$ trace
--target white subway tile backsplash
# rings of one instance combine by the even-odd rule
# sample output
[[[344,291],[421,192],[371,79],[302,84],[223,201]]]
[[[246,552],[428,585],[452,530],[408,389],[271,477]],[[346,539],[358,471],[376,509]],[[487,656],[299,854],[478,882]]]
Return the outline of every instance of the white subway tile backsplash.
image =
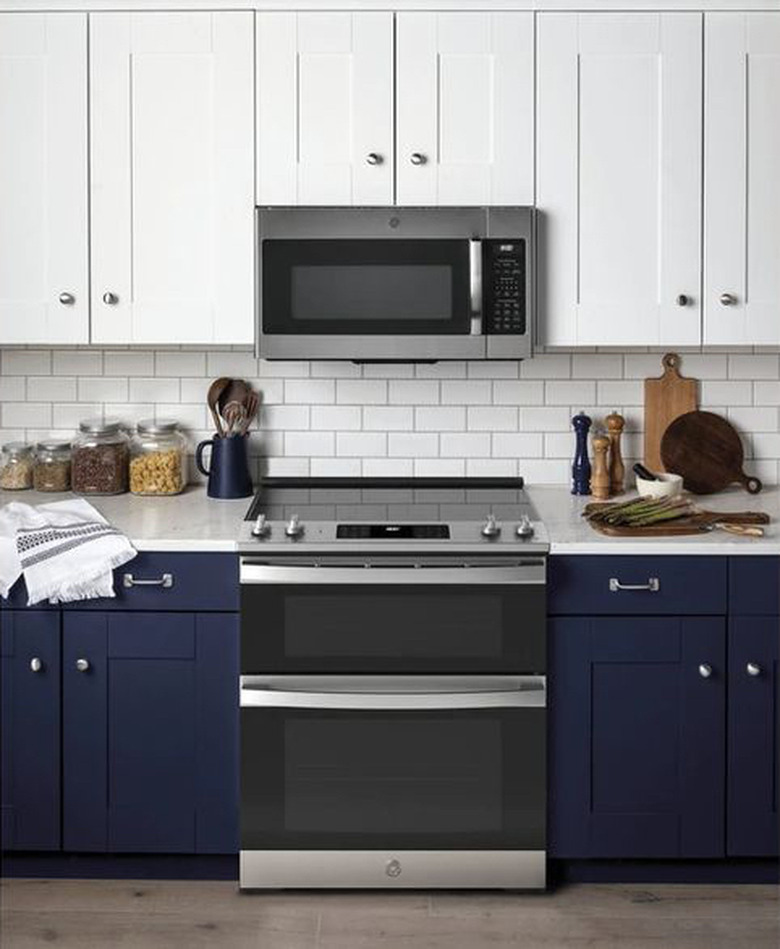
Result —
[[[333,379],[287,379],[284,384],[284,399],[286,403],[315,404],[326,404],[335,402],[336,384]]]
[[[441,404],[473,405],[484,404],[491,404],[493,383],[489,380],[478,380],[470,379],[466,381],[442,381],[441,386]]]
[[[423,406],[415,409],[415,430],[420,431],[436,431],[440,432],[449,431],[462,432],[466,427],[466,409],[462,406]]]
[[[311,428],[317,430],[360,430],[362,426],[362,411],[360,406],[314,405],[311,408]]]
[[[367,405],[362,409],[364,430],[395,431],[411,431],[414,427],[414,408],[410,406],[383,406]]]
[[[128,378],[96,377],[85,377],[78,380],[78,389],[77,400],[85,402],[128,402]],[[178,382],[176,395],[178,396]]]
[[[642,456],[644,377],[660,377],[663,351],[544,351],[526,362],[453,362],[433,364],[354,364],[350,362],[268,362],[257,360],[246,347],[207,352],[202,349],[45,349],[37,348],[0,351],[0,437],[33,439],[51,432],[70,436],[84,417],[118,414],[130,427],[143,417],[176,417],[187,432],[191,448],[214,428],[204,398],[215,374],[246,378],[262,393],[261,411],[250,444],[255,474],[400,476],[421,475],[523,475],[529,481],[568,483],[574,443],[570,422],[572,413],[583,407],[599,426],[615,407],[627,418],[623,444],[626,461]],[[780,353],[766,348],[760,352],[724,348],[682,353],[682,374],[701,380],[701,407],[727,415],[741,432],[752,469],[769,483],[776,481],[780,459]]]
[[[440,435],[440,457],[487,458],[491,456],[491,435],[487,433],[455,433],[445,432]]]
[[[147,376],[155,374],[155,353],[148,351],[107,351],[104,355],[103,373],[107,376]],[[158,365],[160,357],[183,355],[188,354],[172,353],[158,353]],[[173,370],[170,374],[183,375],[189,374]],[[198,375],[204,375],[203,370]]]

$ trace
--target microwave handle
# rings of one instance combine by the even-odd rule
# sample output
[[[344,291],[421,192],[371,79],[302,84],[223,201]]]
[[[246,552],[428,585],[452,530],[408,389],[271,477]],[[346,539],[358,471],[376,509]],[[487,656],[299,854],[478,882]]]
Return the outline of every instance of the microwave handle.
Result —
[[[482,335],[482,240],[471,239],[469,243],[469,274],[471,319],[470,334],[477,336]]]

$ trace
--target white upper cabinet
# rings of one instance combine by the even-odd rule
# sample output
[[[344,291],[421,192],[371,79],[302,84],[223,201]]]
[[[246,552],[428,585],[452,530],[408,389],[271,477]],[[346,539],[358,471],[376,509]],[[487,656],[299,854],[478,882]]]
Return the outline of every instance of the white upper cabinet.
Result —
[[[638,13],[539,14],[537,26],[537,205],[539,209],[540,259],[539,286],[541,338],[548,345],[679,345],[700,343],[701,319],[702,15],[697,13]]]
[[[254,337],[254,102],[254,36],[252,12],[126,14],[116,12],[90,15],[92,326],[92,343],[251,343]]]
[[[268,13],[257,13],[257,198],[260,205],[388,205],[393,203],[394,152],[393,131],[393,17],[391,13]]]
[[[705,286],[704,344],[780,344],[780,13],[712,13],[705,16]]]
[[[87,17],[79,13],[46,14],[0,14],[0,344],[29,343],[87,343],[89,328],[87,208]]]
[[[533,151],[534,22],[532,12],[486,13],[408,13],[397,15],[397,203],[401,205],[533,205],[534,194]]]

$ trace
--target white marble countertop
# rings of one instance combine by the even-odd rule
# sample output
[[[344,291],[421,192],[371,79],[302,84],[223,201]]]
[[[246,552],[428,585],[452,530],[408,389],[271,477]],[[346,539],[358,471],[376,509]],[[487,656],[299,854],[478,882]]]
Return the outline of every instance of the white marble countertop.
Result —
[[[742,537],[722,531],[714,531],[690,536],[663,538],[632,538],[610,537],[597,533],[580,514],[592,497],[574,497],[565,486],[541,486],[527,485],[530,500],[549,533],[552,554],[596,554],[755,555],[780,555],[780,487],[767,487],[759,495],[750,495],[738,486],[714,495],[695,498],[702,509],[729,512],[767,512],[772,522],[764,528],[765,536],[761,538]],[[636,494],[631,491],[614,500],[626,500]]]
[[[581,516],[581,510],[591,498],[573,497],[566,486],[541,486],[527,485],[530,500],[547,529],[553,554],[639,554],[780,555],[780,487],[770,487],[754,497],[737,488],[698,500],[703,508],[726,511],[766,511],[772,519],[761,539],[740,537],[721,531],[715,531],[696,536],[659,539],[645,538],[616,538],[599,535]],[[114,497],[98,497],[89,499],[109,521],[124,532],[139,550],[237,552],[239,532],[251,499],[229,501],[208,499],[202,486],[190,486],[182,495],[166,498],[137,497],[127,494]],[[61,499],[61,495],[0,491],[0,506],[10,501],[21,501],[32,504],[46,503]]]

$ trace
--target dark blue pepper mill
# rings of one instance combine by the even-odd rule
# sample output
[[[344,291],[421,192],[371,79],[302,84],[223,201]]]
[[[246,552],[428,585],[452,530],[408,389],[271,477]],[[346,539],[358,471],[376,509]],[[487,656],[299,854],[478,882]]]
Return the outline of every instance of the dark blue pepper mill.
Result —
[[[575,455],[572,467],[572,495],[590,495],[591,467],[587,448],[588,433],[592,423],[592,419],[581,411],[571,419],[576,435],[576,444]]]

